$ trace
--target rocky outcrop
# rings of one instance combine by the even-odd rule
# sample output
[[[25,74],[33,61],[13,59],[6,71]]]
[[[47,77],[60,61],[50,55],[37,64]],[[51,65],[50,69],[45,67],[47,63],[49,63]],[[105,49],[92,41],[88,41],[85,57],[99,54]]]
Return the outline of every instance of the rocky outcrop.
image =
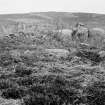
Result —
[[[86,42],[89,36],[88,34],[89,30],[89,29],[85,27],[85,25],[81,23],[77,23],[73,29],[72,32],[72,39],[76,41],[82,42]]]

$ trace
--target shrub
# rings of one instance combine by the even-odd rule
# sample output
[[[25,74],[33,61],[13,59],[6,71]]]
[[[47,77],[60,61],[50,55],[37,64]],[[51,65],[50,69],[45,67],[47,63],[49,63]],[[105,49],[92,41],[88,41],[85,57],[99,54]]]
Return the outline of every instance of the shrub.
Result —
[[[16,80],[17,84],[19,84],[19,86],[27,86],[32,85],[34,81],[33,80],[31,77],[21,77]]]
[[[39,105],[54,105],[52,104],[57,105],[61,105],[65,103],[67,104],[68,103],[73,104],[74,101],[78,98],[77,96],[78,92],[74,89],[68,88],[64,89],[66,88],[60,88],[47,86],[47,87],[42,85],[40,86],[35,86],[32,88],[31,89],[32,91],[30,95],[29,93],[29,97],[25,98],[24,101],[25,105],[33,105],[37,103]],[[32,95],[33,94],[35,95]]]
[[[98,64],[99,63],[103,60],[100,56],[100,55],[95,52],[85,51],[79,51],[79,53],[78,51],[76,55],[78,55],[76,56],[83,58],[81,59],[85,58],[89,60],[91,60],[91,62],[95,63],[93,64]]]
[[[86,98],[87,96],[87,103],[90,105],[105,105],[105,82],[99,81],[97,81],[95,82],[89,86],[88,85],[85,91],[87,95]]]
[[[32,70],[24,65],[17,65],[15,69],[15,73],[20,76],[30,75],[32,72]]]
[[[79,94],[77,89],[72,87],[72,86],[69,85],[69,81],[68,81],[64,78],[61,76],[56,76],[52,75],[54,76],[46,76],[42,77],[40,81],[38,82],[40,83],[35,83],[31,86],[30,87],[30,94],[29,92],[28,97],[25,97],[24,100],[25,105],[32,105],[36,104],[41,105],[54,105],[52,104],[56,105],[69,104],[73,104],[76,99],[78,99],[78,96]]]
[[[5,53],[0,55],[0,65],[3,66],[7,66],[12,64],[13,63],[13,59],[11,55],[7,52]]]
[[[24,98],[24,104],[27,105],[36,105],[34,104],[39,105],[61,105],[59,103],[59,99],[57,102],[57,96],[54,101],[54,97],[53,95],[52,100],[50,99],[52,97],[50,96],[50,98],[46,95],[46,96],[42,94],[33,94],[35,95],[30,95]]]
[[[7,79],[1,79],[0,82],[0,89],[6,89],[10,88],[18,86],[17,85],[17,84]]]
[[[17,88],[9,88],[3,91],[2,93],[2,97],[9,99],[9,98],[16,99],[21,99],[24,95],[25,97],[25,90],[21,88],[15,87]]]
[[[29,66],[33,66],[34,64],[32,63],[39,61],[39,57],[36,55],[29,55],[31,56],[26,55],[22,55],[21,58],[23,63],[24,63]]]

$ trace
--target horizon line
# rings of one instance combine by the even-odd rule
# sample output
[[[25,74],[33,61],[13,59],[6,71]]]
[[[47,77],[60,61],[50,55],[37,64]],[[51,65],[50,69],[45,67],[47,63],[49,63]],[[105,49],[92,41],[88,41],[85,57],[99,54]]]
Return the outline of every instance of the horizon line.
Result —
[[[27,14],[34,13],[38,13],[51,12],[56,12],[60,13],[58,12],[63,13],[85,13],[83,14],[87,13],[92,14],[96,14],[105,15],[105,13],[100,13],[102,12],[98,13],[100,12],[90,12],[78,11],[34,11],[36,12],[33,11],[31,12],[16,12],[4,13],[0,13],[0,15],[11,15],[15,14],[13,15],[18,14]]]

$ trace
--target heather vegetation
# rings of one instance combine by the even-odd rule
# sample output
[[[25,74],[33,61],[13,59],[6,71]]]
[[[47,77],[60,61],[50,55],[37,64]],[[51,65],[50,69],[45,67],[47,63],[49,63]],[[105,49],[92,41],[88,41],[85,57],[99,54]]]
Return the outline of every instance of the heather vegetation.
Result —
[[[105,33],[101,30],[96,28],[94,30],[86,27],[84,24],[80,23],[76,24],[72,29],[65,29],[66,26],[57,23],[54,25],[58,28],[54,30],[39,30],[36,28],[35,32],[30,32],[18,31],[12,34],[7,35],[0,38],[0,95],[1,99],[6,100],[14,100],[14,105],[105,105],[105,48]]]

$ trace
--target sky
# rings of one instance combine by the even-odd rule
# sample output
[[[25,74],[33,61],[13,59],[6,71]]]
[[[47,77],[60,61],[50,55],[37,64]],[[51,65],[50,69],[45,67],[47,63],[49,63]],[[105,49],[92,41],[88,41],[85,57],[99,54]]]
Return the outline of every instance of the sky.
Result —
[[[0,14],[5,14],[18,13],[22,13],[37,12],[45,12],[50,11],[65,12],[83,12],[96,13],[100,13],[105,14],[105,0],[0,0]]]

